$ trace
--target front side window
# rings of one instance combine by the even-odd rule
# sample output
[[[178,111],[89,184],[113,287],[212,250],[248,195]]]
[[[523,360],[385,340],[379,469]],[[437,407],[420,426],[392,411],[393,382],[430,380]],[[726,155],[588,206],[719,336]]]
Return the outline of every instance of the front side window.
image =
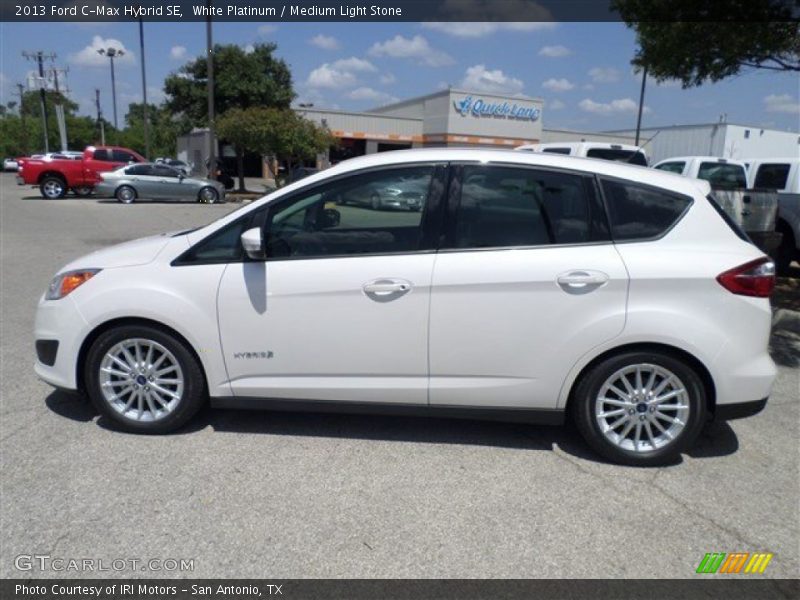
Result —
[[[98,149],[94,151],[93,156],[94,160],[103,161],[110,161],[111,159],[109,153],[107,149]]]
[[[153,166],[153,175],[158,177],[167,178],[178,178],[179,176],[178,171],[168,166],[161,164]]]
[[[686,163],[677,161],[673,162],[663,163],[656,166],[655,169],[678,174],[682,174]]]
[[[244,253],[241,241],[241,236],[248,228],[262,226],[266,212],[265,207],[253,211],[227,225],[200,242],[179,258],[176,263],[182,265],[218,263],[238,262],[243,260]]]
[[[714,162],[704,162],[700,164],[698,171],[698,178],[708,181],[713,188],[728,189],[743,189],[747,187],[744,167],[740,165]]]
[[[474,165],[463,167],[461,198],[456,212],[452,245],[456,248],[484,248],[583,243],[608,240],[603,216],[590,179],[582,175],[526,168]]]
[[[356,175],[321,185],[278,202],[270,211],[266,232],[267,258],[303,258],[409,252],[420,249],[422,219],[434,170],[433,166],[415,166],[380,170]]]
[[[649,239],[663,235],[677,222],[692,203],[691,198],[664,190],[617,180],[603,180],[602,184],[613,238],[618,241]]]
[[[547,153],[553,153],[558,154],[569,155],[571,152],[570,148],[565,148],[557,147],[555,148],[546,148],[542,150],[542,152]]]
[[[112,149],[112,162],[138,162],[137,158],[129,152],[117,149]]]
[[[763,164],[759,166],[753,187],[761,189],[782,190],[786,188],[790,168],[790,164]]]

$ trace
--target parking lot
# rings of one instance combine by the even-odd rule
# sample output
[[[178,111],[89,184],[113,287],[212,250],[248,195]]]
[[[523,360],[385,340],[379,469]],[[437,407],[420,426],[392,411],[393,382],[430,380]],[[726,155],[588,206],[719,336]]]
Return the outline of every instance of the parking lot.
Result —
[[[774,552],[764,577],[800,577],[800,318],[793,311],[781,310],[772,351],[781,372],[766,410],[754,418],[708,426],[695,449],[678,464],[658,469],[632,469],[605,463],[589,452],[574,429],[436,419],[203,410],[180,434],[158,437],[123,434],[107,429],[87,403],[56,391],[35,378],[32,330],[36,303],[55,271],[67,261],[101,247],[150,234],[196,226],[215,219],[239,205],[140,203],[126,205],[93,199],[42,200],[35,189],[18,187],[11,173],[0,176],[1,340],[0,460],[2,475],[0,510],[0,577],[98,575],[16,570],[15,556],[39,554],[65,558],[130,559],[194,559],[193,572],[108,572],[102,576],[352,577],[465,578],[481,577],[690,578],[706,552]]]

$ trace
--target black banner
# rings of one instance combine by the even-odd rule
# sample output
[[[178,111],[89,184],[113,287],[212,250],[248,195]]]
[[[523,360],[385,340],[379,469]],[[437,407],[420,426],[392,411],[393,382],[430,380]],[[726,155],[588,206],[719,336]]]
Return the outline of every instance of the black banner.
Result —
[[[0,597],[4,600],[86,600],[90,599],[103,600],[204,600],[274,598],[293,600],[473,600],[483,599],[504,600],[532,600],[540,598],[550,600],[605,599],[626,600],[659,599],[663,600],[708,599],[743,600],[800,597],[800,582],[793,580],[754,579],[747,574],[739,577],[727,579],[716,578],[684,580],[347,580],[343,579],[323,580],[226,580],[222,579],[194,580],[157,580],[153,579],[111,580],[68,579],[64,580],[3,580],[0,584]]]
[[[80,21],[89,22],[128,21],[138,20],[182,22],[212,20],[216,21],[329,22],[408,22],[429,21],[452,22],[514,22],[619,21],[621,16],[615,9],[613,0],[290,0],[284,2],[273,0],[3,0],[0,4],[0,21],[13,22]],[[800,2],[796,0],[698,0],[687,10],[685,4],[666,0],[651,0],[650,11],[655,10],[654,21],[791,21],[800,18]]]

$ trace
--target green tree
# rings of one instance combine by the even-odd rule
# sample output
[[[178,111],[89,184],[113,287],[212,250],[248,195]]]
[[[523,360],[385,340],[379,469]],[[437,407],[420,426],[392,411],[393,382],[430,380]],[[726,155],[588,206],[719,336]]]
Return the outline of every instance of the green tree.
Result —
[[[239,163],[239,188],[244,189],[241,163],[245,151],[256,152],[267,158],[267,163],[278,186],[282,183],[273,164],[283,162],[287,165],[287,173],[291,171],[292,166],[295,162],[312,158],[329,148],[335,140],[328,130],[307,119],[303,118],[292,110],[260,107],[252,107],[244,109],[233,108],[218,118],[217,126],[220,137],[233,144]]]
[[[223,115],[234,109],[244,109],[252,107],[264,107],[280,109],[288,109],[295,96],[292,85],[291,73],[286,62],[273,56],[277,47],[274,43],[255,44],[251,53],[236,45],[214,45],[215,109],[217,115]],[[184,65],[175,73],[166,78],[164,88],[167,95],[166,107],[173,113],[186,117],[185,125],[201,127],[207,126],[207,61],[205,56],[201,56]],[[237,154],[238,175],[241,183],[243,179],[243,160],[241,154]]]
[[[148,114],[150,146],[151,154],[150,159],[167,156],[175,156],[177,137],[191,128],[186,116],[174,115],[164,105],[158,106],[148,103]],[[120,134],[120,144],[126,147],[134,149],[143,153],[145,147],[144,124],[144,103],[131,103],[125,118],[125,128]]]
[[[729,0],[725,2],[696,0],[614,0],[613,4],[627,25],[636,31],[639,47],[632,63],[639,67],[647,66],[648,73],[658,80],[679,79],[684,88],[698,86],[708,81],[714,82],[737,74],[748,69],[759,69],[788,72],[800,72],[800,23],[791,20],[791,3],[780,0]]]

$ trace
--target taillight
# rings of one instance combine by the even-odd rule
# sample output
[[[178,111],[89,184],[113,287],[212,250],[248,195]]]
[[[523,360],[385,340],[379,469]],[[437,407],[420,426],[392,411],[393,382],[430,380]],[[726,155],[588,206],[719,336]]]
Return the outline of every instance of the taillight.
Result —
[[[717,281],[726,289],[734,294],[764,298],[769,297],[775,286],[775,266],[771,259],[765,257],[744,264],[724,272],[717,277]]]

